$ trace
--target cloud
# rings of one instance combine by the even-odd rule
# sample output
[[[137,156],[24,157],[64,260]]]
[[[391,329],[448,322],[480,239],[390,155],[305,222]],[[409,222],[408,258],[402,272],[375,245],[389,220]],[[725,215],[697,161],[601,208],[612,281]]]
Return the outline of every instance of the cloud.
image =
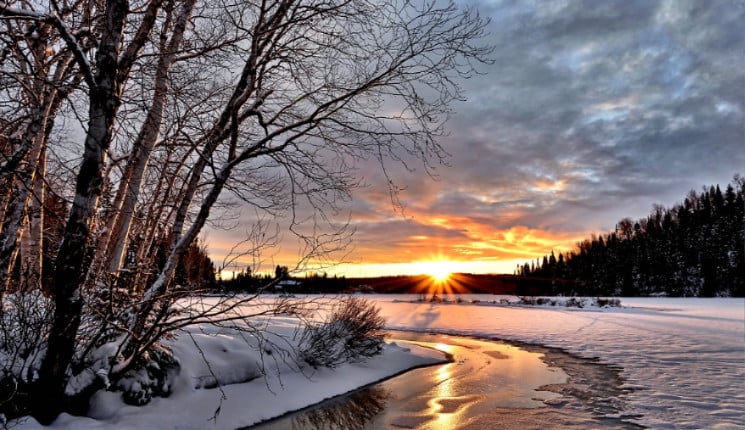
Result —
[[[453,173],[443,174],[444,182],[461,190],[483,188],[478,194],[519,196],[518,202],[530,201],[543,220],[527,218],[527,224],[569,228],[611,226],[614,221],[608,214],[639,216],[654,203],[672,204],[689,190],[711,182],[726,183],[745,166],[744,134],[745,112],[745,43],[740,23],[745,16],[742,2],[724,1],[701,7],[700,2],[593,2],[483,2],[493,18],[492,33],[496,62],[481,79],[470,84],[467,93],[476,95],[457,107],[459,113],[451,124],[452,133],[446,147],[453,155]],[[560,188],[545,187],[547,183],[562,184]]]
[[[471,0],[470,4],[492,19],[487,43],[494,45],[494,64],[482,67],[482,74],[463,83],[467,101],[453,105],[456,112],[448,124],[450,134],[440,142],[451,155],[449,166],[436,169],[437,180],[432,180],[418,166],[414,172],[389,164],[388,174],[406,189],[400,195],[405,207],[403,215],[392,208],[385,178],[375,163],[361,162],[357,172],[367,186],[356,191],[346,210],[357,230],[353,260],[371,263],[413,261],[439,251],[452,258],[494,261],[501,259],[529,259],[557,248],[566,249],[590,233],[608,231],[622,217],[645,217],[653,204],[671,205],[682,200],[688,190],[715,183],[727,184],[735,173],[745,173],[745,37],[745,5],[742,1],[650,0],[594,1]]]

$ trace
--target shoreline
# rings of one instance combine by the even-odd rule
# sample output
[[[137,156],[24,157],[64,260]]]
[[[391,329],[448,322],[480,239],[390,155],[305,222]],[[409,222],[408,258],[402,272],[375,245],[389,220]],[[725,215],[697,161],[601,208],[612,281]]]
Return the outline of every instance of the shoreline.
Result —
[[[595,360],[578,357],[560,349],[522,342],[506,341],[502,339],[464,335],[392,330],[395,340],[412,341],[424,341],[421,336],[448,337],[455,346],[461,341],[471,340],[509,346],[540,355],[539,359],[548,367],[561,369],[568,376],[565,382],[538,386],[534,390],[556,393],[558,397],[540,400],[543,405],[536,407],[513,407],[495,408],[484,414],[476,414],[458,423],[458,428],[474,429],[497,425],[539,429],[554,428],[585,428],[589,425],[600,428],[614,428],[637,429],[643,427],[622,420],[634,416],[624,416],[622,411],[625,403],[621,398],[627,391],[622,389],[623,380],[620,374],[621,370]],[[392,401],[384,393],[396,384],[407,385],[409,380],[422,377],[414,375],[414,368],[380,381],[304,408],[244,429],[270,430],[290,427],[294,428],[323,429],[329,423],[343,421],[345,425],[338,427],[358,429],[379,428],[388,407],[386,403]],[[432,416],[414,414],[384,421],[385,427],[406,428],[426,428]],[[474,407],[473,400],[448,399],[445,408],[450,413]],[[435,374],[445,367],[423,366]],[[353,423],[347,422],[349,413],[354,415]],[[457,361],[461,359],[456,352],[452,357]],[[495,359],[506,358],[497,355],[491,354]]]

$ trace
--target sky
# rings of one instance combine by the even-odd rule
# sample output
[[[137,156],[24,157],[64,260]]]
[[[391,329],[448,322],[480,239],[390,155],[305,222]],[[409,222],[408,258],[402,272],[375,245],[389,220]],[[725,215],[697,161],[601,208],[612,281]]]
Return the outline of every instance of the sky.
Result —
[[[568,251],[592,234],[608,233],[624,217],[635,219],[647,216],[655,203],[669,207],[681,201],[690,190],[714,184],[727,185],[735,175],[745,173],[745,1],[648,0],[594,1],[473,0],[467,3],[491,20],[484,43],[494,45],[493,64],[480,67],[482,74],[462,82],[466,100],[453,105],[454,113],[446,125],[450,134],[439,141],[451,157],[429,177],[420,170],[390,169],[393,179],[404,189],[399,193],[402,209],[393,206],[382,174],[374,168],[362,166],[357,173],[364,185],[340,208],[355,233],[346,252],[332,258],[341,263],[323,268],[323,272],[350,277],[429,273],[444,267],[453,272],[488,273],[512,273],[517,265],[552,252]],[[299,255],[298,246],[290,233],[280,231],[279,246],[262,252],[260,269],[271,270],[277,264],[294,267]],[[220,262],[237,233],[211,228],[204,237],[214,261]],[[238,268],[250,262],[246,257],[237,261]]]

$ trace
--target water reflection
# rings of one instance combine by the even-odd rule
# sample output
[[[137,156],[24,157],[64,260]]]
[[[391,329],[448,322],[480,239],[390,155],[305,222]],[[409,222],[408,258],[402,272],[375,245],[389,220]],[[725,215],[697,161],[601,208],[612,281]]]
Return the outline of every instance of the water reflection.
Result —
[[[454,425],[457,421],[457,408],[453,409],[452,407],[448,408],[446,403],[448,399],[453,399],[454,395],[453,389],[452,368],[456,364],[454,363],[441,366],[437,371],[435,377],[438,382],[435,388],[436,395],[428,402],[428,414],[435,418],[434,427],[443,429],[454,428]]]
[[[344,429],[360,430],[401,428],[429,430],[500,428],[527,428],[546,429],[559,427],[566,428],[624,428],[626,423],[598,416],[597,400],[609,401],[604,392],[588,394],[586,399],[582,387],[608,379],[605,374],[593,374],[586,380],[580,376],[587,371],[588,365],[585,360],[576,359],[577,363],[550,349],[523,348],[497,341],[412,333],[405,333],[406,340],[397,342],[423,345],[443,351],[453,358],[454,362],[434,367],[417,369],[354,393],[324,402],[317,406],[255,427],[260,430],[283,429],[339,430]],[[562,368],[569,367],[573,381],[568,382],[569,376]],[[561,362],[561,368],[546,365]],[[614,380],[607,383],[614,386],[621,383]]]
[[[390,395],[389,391],[378,385],[370,387],[327,401],[316,407],[257,426],[256,429],[329,430],[362,430],[367,428],[369,422],[385,408],[386,402]]]

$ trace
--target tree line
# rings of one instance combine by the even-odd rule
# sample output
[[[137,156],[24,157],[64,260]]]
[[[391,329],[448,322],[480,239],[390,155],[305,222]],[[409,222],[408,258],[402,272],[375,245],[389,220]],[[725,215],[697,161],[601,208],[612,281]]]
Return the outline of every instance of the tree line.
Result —
[[[321,293],[336,294],[344,292],[351,292],[348,280],[343,276],[330,276],[326,273],[308,273],[303,277],[291,277],[287,266],[277,265],[273,275],[266,273],[254,273],[250,266],[238,272],[234,272],[226,279],[219,279],[215,285],[215,291],[227,294],[252,294],[262,292],[302,293]],[[292,282],[281,282],[287,280]]]
[[[579,242],[573,252],[546,255],[536,261],[518,266],[516,274],[520,276],[565,281],[552,283],[552,293],[559,294],[619,296],[646,296],[650,295],[687,296],[745,296],[745,179],[737,174],[723,192],[719,185],[706,186],[699,192],[692,190],[682,202],[668,209],[656,204],[649,216],[634,221],[627,217],[619,221],[614,231]]]

